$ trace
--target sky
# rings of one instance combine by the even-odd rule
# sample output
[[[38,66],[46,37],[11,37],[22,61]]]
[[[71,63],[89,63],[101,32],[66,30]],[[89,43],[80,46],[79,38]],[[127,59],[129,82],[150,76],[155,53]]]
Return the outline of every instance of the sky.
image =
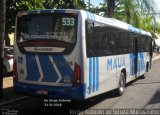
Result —
[[[159,16],[156,16],[156,20],[160,23],[160,0],[154,0],[155,4],[156,2],[156,7],[154,8],[158,11],[155,13],[159,13]]]
[[[154,0],[156,3],[158,7],[158,9],[160,9],[160,5],[159,7],[160,3],[160,0]]]
[[[90,3],[95,6],[98,6],[100,2],[101,3],[104,3],[104,0],[90,0]],[[89,0],[83,0],[87,3],[89,3]]]
[[[154,1],[156,4],[156,9],[159,11],[156,13],[159,13],[159,16],[157,16],[157,20],[160,24],[160,0],[154,0]],[[98,6],[100,2],[101,3],[104,3],[104,0],[90,0],[91,4],[96,5],[94,6]],[[89,2],[89,0],[84,0],[87,2]]]
[[[99,4],[99,3],[103,3],[105,1],[103,0],[90,0],[91,3],[92,4],[96,6],[100,5]],[[89,0],[88,0],[88,1],[89,1]]]
[[[94,4],[92,5],[98,6],[100,2],[101,3],[104,3],[104,0],[90,0],[91,4]],[[155,0],[154,1],[157,5],[157,7],[160,11],[160,0]],[[86,0],[84,1],[89,2],[89,0]]]

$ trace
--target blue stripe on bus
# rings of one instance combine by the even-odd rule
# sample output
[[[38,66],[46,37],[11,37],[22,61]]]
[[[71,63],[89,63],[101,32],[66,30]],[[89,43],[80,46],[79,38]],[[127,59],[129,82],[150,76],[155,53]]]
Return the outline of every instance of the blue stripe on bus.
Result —
[[[94,92],[99,90],[99,62],[98,57],[93,57],[95,58],[89,58],[89,87],[91,88],[91,92]]]
[[[140,71],[140,62],[139,64],[140,57],[138,56],[140,56],[138,52],[137,57],[137,74],[139,77]]]
[[[139,76],[140,74],[140,72],[144,70],[145,70],[145,66],[143,54],[142,53],[138,53],[138,55],[137,59],[138,57],[137,62],[137,70]]]
[[[86,87],[87,87],[85,83],[83,86],[83,92],[82,90],[83,94],[83,97],[86,97],[86,93],[87,91]]]
[[[130,25],[128,26],[128,30],[133,31],[131,32],[142,33],[142,30],[134,27]]]
[[[93,72],[91,71],[93,71],[92,69],[93,63],[92,62],[92,58],[89,58],[89,86],[91,89],[92,91],[92,78],[93,74],[92,76]]]
[[[93,13],[94,22],[96,19],[94,14]]]
[[[99,61],[97,56],[96,61],[97,66],[96,64],[97,69],[96,76],[96,82],[97,80],[96,85],[96,91],[98,91],[99,87]]]
[[[90,19],[93,20],[92,15],[93,14],[89,13]]]
[[[96,81],[96,67],[95,56],[93,59],[93,92],[95,92],[95,88],[96,86],[95,87]]]
[[[87,15],[89,20],[92,20],[90,13],[88,11]]]
[[[55,10],[54,13],[66,13],[66,11],[64,10]]]
[[[47,9],[45,10],[38,10],[26,12],[27,14],[31,14],[44,13],[54,13],[52,12],[57,13],[65,13],[69,11],[65,10],[53,10]]]
[[[94,21],[95,19],[95,18],[94,14],[91,13],[91,16]]]
[[[37,10],[28,12],[26,13],[31,14],[44,13],[52,13],[50,12],[59,13],[66,13],[66,10],[51,10],[45,9],[47,10],[38,11],[40,10],[35,11]]]
[[[134,58],[133,53],[130,53],[130,75],[134,75],[134,69],[133,71],[134,67],[133,68],[134,65]]]
[[[95,15],[91,13],[87,12],[87,18],[90,20],[95,20]]]
[[[87,19],[89,19],[89,13],[87,11]]]
[[[66,10],[42,10],[41,13],[52,13],[50,12],[59,13],[66,13]]]
[[[71,67],[68,63],[63,56],[64,55],[52,55],[52,57],[60,73],[62,77],[61,81],[59,82],[64,82],[64,77],[67,76],[65,77],[70,77],[71,81],[73,76],[73,71]]]
[[[39,55],[39,57],[38,55],[41,67],[44,77],[42,80],[42,81],[47,82],[56,82],[57,78],[58,80],[58,75],[56,73],[52,64],[52,61],[51,63],[48,55]]]
[[[142,53],[140,53],[140,57],[141,65],[141,70],[145,70],[145,66],[144,57]]]
[[[88,11],[88,18],[91,19],[90,14]]]
[[[30,14],[28,15],[33,14],[37,14],[39,12],[37,11],[31,11],[26,13]]]
[[[52,10],[46,9],[47,10],[42,10],[41,13],[51,13]]]
[[[40,77],[40,75],[37,64],[36,63],[35,55],[31,54],[26,54],[26,58],[27,72],[27,76],[26,80],[34,81],[38,81],[38,80]]]
[[[128,26],[128,30],[132,31],[132,26]]]
[[[71,81],[73,76],[73,71],[69,64],[68,63],[62,55],[52,55],[52,57],[54,62],[49,62],[51,61],[50,60],[48,56],[49,55],[38,55],[39,60],[43,75],[44,75],[44,79],[43,77],[42,81],[49,82],[56,82],[56,81],[58,78],[58,76],[53,66],[53,63],[55,62],[56,65],[62,77],[61,81],[59,82],[64,83],[64,77],[67,76],[65,77],[70,77]],[[38,81],[40,77],[40,74],[37,64],[35,57],[35,55],[31,54],[27,54],[26,57],[27,72],[27,76],[26,80],[34,81]],[[30,64],[31,63],[33,64]]]

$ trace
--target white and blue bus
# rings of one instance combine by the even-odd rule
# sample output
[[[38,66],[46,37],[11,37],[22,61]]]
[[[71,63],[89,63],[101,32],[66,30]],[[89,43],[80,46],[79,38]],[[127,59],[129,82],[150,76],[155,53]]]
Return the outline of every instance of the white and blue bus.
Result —
[[[67,98],[80,100],[84,100],[111,90],[115,90],[118,95],[123,95],[125,84],[140,76],[142,76],[151,68],[152,48],[151,34],[142,30],[136,28],[130,25],[112,18],[106,18],[81,10],[72,10],[68,9],[54,10],[49,10],[23,12],[18,14],[16,20],[16,25],[14,49],[14,88],[16,92],[21,93],[38,96],[55,97]]]

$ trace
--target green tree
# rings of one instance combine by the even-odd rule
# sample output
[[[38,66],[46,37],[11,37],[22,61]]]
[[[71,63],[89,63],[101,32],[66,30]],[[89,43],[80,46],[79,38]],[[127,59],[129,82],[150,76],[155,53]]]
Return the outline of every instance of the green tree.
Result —
[[[44,5],[45,8],[49,9],[56,8],[60,9],[61,7],[61,9],[64,8],[73,7],[72,1],[71,3],[70,0],[66,1],[68,0],[45,0]],[[76,2],[77,2],[77,1],[76,0]]]
[[[149,15],[147,14],[155,14],[156,13],[156,9],[154,8],[156,5],[154,1],[156,0],[136,0],[137,4],[139,5],[140,11],[144,14]],[[152,15],[152,16],[153,16],[154,15]]]
[[[113,18],[115,18],[128,23],[138,28],[140,28],[144,30],[152,32],[152,31],[154,32],[158,32],[159,26],[156,25],[160,25],[156,22],[154,15],[149,15],[144,14],[144,13],[148,7],[150,7],[147,12],[152,14],[152,13],[154,14],[155,10],[151,7],[151,3],[149,3],[153,0],[148,0],[139,2],[131,0],[119,0],[116,5],[115,9],[114,10]],[[142,7],[143,4],[143,9]],[[152,4],[153,6],[153,3]]]
[[[115,12],[113,16],[113,17],[126,22],[130,24],[137,24],[136,26],[140,25],[138,24],[139,18],[139,13],[137,11],[138,7],[136,3],[134,2],[136,1],[130,0],[120,0],[116,8],[115,7]],[[137,22],[134,22],[135,21]]]
[[[104,0],[104,3],[101,3],[98,7],[94,8],[91,8],[91,12],[99,14],[101,12],[103,12],[103,15],[101,16],[109,17],[113,17],[113,16],[115,12],[115,7],[116,9],[118,2],[121,0]]]
[[[145,30],[150,31],[152,33],[156,32],[159,33],[160,33],[159,30],[159,24],[160,26],[159,22],[158,24],[155,18],[155,15],[157,11],[156,10],[157,5],[155,4],[154,0],[136,0],[138,5],[139,5],[139,10],[141,17],[140,24],[139,28],[141,28]]]
[[[151,31],[151,26],[152,20],[152,16],[148,16],[141,18],[140,24],[141,22],[140,28],[144,30]]]
[[[86,9],[86,4],[85,6],[84,0],[45,0],[44,4],[43,4],[46,9],[51,9],[58,8],[56,9],[62,8],[60,9],[64,8],[77,9]]]
[[[26,0],[22,0],[18,2],[20,3],[16,4],[21,8],[25,7],[26,8],[25,10],[26,12],[26,9],[29,10],[29,11],[34,10],[41,10],[45,9],[43,5],[44,1],[45,0],[29,0],[31,1]]]
[[[18,13],[19,12],[33,10],[39,10],[44,9],[44,6],[41,4],[45,1],[43,0],[29,0],[31,1],[25,0],[17,0],[9,1],[11,0],[6,0],[6,26],[5,30],[6,34],[5,35],[5,39],[6,45],[10,45],[10,40],[8,36],[8,34],[14,32],[15,20],[16,16]]]
[[[107,4],[107,13],[108,17],[112,17],[113,16],[116,5],[116,2],[120,1],[118,0],[105,0]]]
[[[95,14],[100,15],[104,17],[108,17],[106,10],[107,6],[107,4],[105,3],[100,3],[99,6],[93,7],[90,8],[90,12],[95,13]]]

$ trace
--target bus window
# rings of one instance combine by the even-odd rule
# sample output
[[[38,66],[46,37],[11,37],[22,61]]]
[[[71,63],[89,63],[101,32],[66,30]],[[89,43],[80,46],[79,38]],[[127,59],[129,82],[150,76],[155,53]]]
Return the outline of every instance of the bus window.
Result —
[[[52,14],[33,14],[21,16],[17,18],[17,37],[16,41],[21,52],[32,52],[35,50],[34,47],[49,47],[52,49],[51,47],[57,47],[60,49],[54,48],[54,50],[55,51],[48,50],[44,52],[49,53],[53,51],[53,52],[58,53],[69,54],[74,49],[77,39],[77,32],[78,18],[78,14],[74,15],[65,13],[56,14],[58,13]],[[32,47],[32,50],[29,50],[25,48],[28,47]],[[37,52],[42,53],[45,51],[37,51],[36,49]]]
[[[17,40],[18,44],[20,42],[31,40],[48,40],[46,39],[53,40],[57,40],[65,42],[74,44],[76,42],[77,30],[77,16],[75,16],[68,14],[58,14],[60,15],[54,14],[50,15],[44,14],[46,15],[39,15],[23,16],[18,18],[18,33]]]

